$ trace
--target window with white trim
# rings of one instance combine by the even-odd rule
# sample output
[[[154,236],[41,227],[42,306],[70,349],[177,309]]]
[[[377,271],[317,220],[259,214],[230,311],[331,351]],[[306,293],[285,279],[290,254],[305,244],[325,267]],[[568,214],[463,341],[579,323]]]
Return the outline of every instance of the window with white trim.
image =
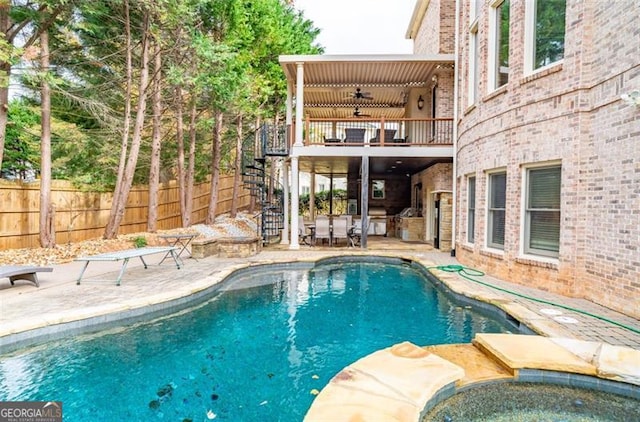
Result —
[[[488,175],[488,203],[487,246],[493,248],[500,249],[504,249],[505,225],[506,189],[506,172],[500,172],[498,173],[492,173]]]
[[[489,18],[489,55],[488,59],[489,71],[488,73],[490,89],[494,90],[504,85],[508,82],[509,65],[509,40],[510,28],[509,24],[510,10],[510,0],[497,0],[491,6]]]
[[[524,230],[525,234],[524,253],[552,257],[557,257],[559,252],[560,228],[561,166],[557,166],[529,168],[526,172],[525,223]]]
[[[478,81],[479,77],[478,66],[479,57],[478,32],[477,21],[475,26],[470,29],[469,34],[469,55],[468,80],[468,106],[471,106],[475,104],[478,98]]]
[[[478,24],[483,0],[470,0],[469,5],[469,14],[470,20],[468,32],[468,48],[467,89],[468,93],[467,100],[467,106],[471,106],[475,104],[478,99],[479,65],[479,49]]]
[[[551,65],[562,60],[564,56],[565,38],[565,30],[566,0],[530,0],[526,3],[525,40],[525,69],[531,72]]]
[[[468,177],[467,182],[468,197],[467,200],[467,241],[470,243],[474,243],[475,223],[476,182],[476,177],[474,176],[472,177]]]

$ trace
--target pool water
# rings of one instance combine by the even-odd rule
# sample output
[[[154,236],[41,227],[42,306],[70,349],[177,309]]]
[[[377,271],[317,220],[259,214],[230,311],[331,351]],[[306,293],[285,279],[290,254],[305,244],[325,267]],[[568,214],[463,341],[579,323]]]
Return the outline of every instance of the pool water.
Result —
[[[477,332],[506,332],[508,327],[468,308],[451,302],[417,271],[408,265],[356,263],[319,265],[309,270],[260,269],[233,278],[206,303],[194,308],[148,322],[50,343],[0,357],[0,401],[62,401],[65,421],[167,420],[176,421],[228,420],[233,421],[301,421],[317,393],[343,367],[377,350],[407,340],[419,345],[469,342]]]

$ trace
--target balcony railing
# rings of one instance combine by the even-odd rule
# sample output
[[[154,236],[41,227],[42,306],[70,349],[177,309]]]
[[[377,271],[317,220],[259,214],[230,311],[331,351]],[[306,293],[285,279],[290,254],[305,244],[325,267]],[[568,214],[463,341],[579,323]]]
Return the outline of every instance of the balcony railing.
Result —
[[[306,119],[304,130],[304,146],[319,145],[380,146],[440,146],[453,144],[453,119],[444,118],[426,119],[403,118],[390,120],[361,117],[348,119]]]

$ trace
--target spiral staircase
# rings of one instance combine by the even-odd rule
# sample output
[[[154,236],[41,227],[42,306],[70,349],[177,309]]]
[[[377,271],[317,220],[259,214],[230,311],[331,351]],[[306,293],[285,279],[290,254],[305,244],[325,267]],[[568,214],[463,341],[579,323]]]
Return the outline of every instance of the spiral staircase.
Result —
[[[284,204],[283,187],[277,177],[273,177],[277,172],[272,170],[276,168],[278,158],[286,157],[288,153],[286,130],[285,126],[264,124],[244,140],[242,149],[243,183],[260,206],[260,210],[257,216],[258,230],[262,238],[263,244],[269,244],[280,240],[281,233],[284,226]]]

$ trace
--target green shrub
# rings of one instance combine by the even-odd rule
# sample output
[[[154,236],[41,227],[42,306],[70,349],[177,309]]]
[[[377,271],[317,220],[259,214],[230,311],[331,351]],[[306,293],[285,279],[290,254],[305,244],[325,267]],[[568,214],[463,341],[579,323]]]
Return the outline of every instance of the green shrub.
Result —
[[[132,239],[135,248],[142,248],[147,246],[148,244],[146,238],[143,236],[138,236]]]

